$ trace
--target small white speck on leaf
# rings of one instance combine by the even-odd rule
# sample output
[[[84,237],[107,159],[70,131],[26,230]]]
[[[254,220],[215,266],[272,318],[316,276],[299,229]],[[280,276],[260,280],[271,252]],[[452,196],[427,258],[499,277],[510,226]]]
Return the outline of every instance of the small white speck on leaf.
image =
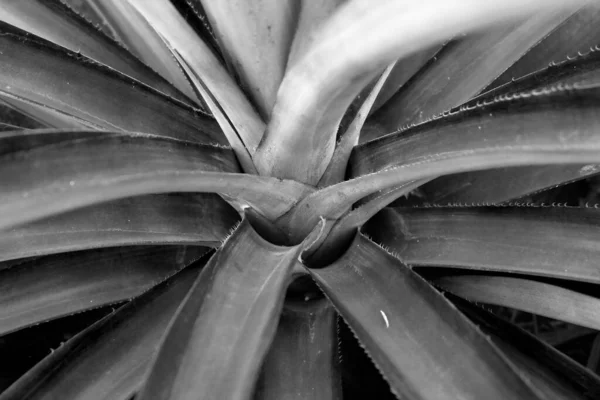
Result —
[[[380,312],[383,318],[387,328],[389,328],[389,322],[387,317],[384,311],[382,310],[380,310]]]
[[[75,182],[74,181],[70,181],[69,184],[70,186],[74,186],[75,184]]]

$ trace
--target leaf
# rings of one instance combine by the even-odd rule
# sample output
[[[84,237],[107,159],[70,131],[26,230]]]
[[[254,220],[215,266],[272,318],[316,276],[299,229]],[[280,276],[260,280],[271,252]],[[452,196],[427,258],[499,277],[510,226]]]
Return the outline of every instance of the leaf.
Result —
[[[398,397],[413,399],[452,398],[484,398],[489,399],[526,398],[531,399],[540,398],[539,394],[524,380],[494,345],[449,302],[426,282],[398,260],[359,233],[348,251],[336,262],[322,269],[310,269],[311,274],[366,349]]]
[[[393,62],[440,43],[460,32],[481,29],[500,22],[532,13],[543,4],[537,0],[521,1],[515,0],[483,4],[474,0],[451,4],[440,0],[431,0],[412,5],[402,0],[384,2],[373,8],[371,1],[355,0],[342,7],[326,23],[305,56],[289,67],[279,89],[277,100],[265,133],[255,157],[255,164],[261,174],[296,180],[310,184],[318,183],[332,157],[338,125],[345,111],[355,97],[377,73]],[[575,8],[578,2],[571,2],[566,7],[564,3],[544,1],[545,12]],[[356,49],[361,49],[360,55],[356,55]]]
[[[340,139],[335,149],[330,163],[318,183],[318,186],[325,187],[343,181],[345,177],[347,166],[352,150],[358,143],[361,131],[369,112],[394,66],[393,64],[388,66],[366,95],[355,115]]]
[[[267,242],[256,233],[245,219],[240,226],[210,260],[198,278],[172,323],[162,345],[146,384],[139,394],[137,399],[247,399],[251,397],[253,388],[262,360],[274,336],[286,286],[301,247],[278,247]]]
[[[243,142],[251,155],[253,155],[264,131],[264,123],[245,96],[208,47],[196,34],[170,2],[166,0],[126,0],[137,9],[171,48],[176,49],[178,53],[198,76],[202,78],[208,90],[215,98],[218,104],[222,108],[241,137]]]
[[[183,93],[176,89],[163,78],[117,43],[76,13],[61,1],[21,0],[9,0],[3,2],[1,20],[16,27],[104,64],[149,86],[169,96],[186,103],[193,104]]]
[[[476,171],[438,178],[421,189],[425,196],[424,201],[430,203],[498,203],[525,196],[549,188],[596,174],[598,169],[596,165],[544,165],[495,169],[487,171]],[[600,52],[594,48],[587,53],[522,78],[481,95],[452,111],[464,110],[483,104],[488,104],[501,99],[507,99],[522,91],[531,91],[540,92],[544,88],[578,84],[596,86],[600,81]]]
[[[465,102],[479,93],[503,72],[519,59],[530,48],[576,11],[575,7],[571,9],[556,9],[548,8],[525,20],[520,20],[481,32],[457,37],[436,54],[430,62],[420,71],[372,118],[385,127],[385,131],[394,131],[401,127],[419,123]]]
[[[464,300],[451,296],[452,300],[462,312],[477,324],[504,353],[525,373],[533,380],[538,388],[545,386],[556,396],[558,391],[563,392],[563,397],[570,399],[579,398],[583,395],[590,399],[596,399],[600,393],[600,378],[591,371],[533,335],[502,319]]]
[[[193,109],[103,65],[98,64],[83,56],[29,35],[22,31],[4,23],[0,23],[0,50],[3,67],[0,73],[0,86],[3,92],[88,122],[97,128],[150,133],[198,142],[224,144],[226,141],[214,120],[208,116],[199,113]]]
[[[595,22],[600,16],[600,8],[595,4],[590,3],[569,17],[529,51],[485,89],[484,92],[536,71],[546,68],[549,63],[555,63],[577,54],[588,52],[592,48],[600,43],[600,30]]]
[[[130,245],[151,245],[182,244],[218,247],[239,219],[239,215],[222,199],[212,194],[169,194],[165,195],[149,195],[122,199],[80,209],[37,221],[8,230],[0,231],[0,261],[28,257],[95,248]]]
[[[218,2],[201,0],[201,1],[224,55],[230,70],[235,72],[242,82],[242,86],[249,93],[263,118],[268,119],[274,104],[278,89],[286,68],[288,55],[294,35],[299,6],[295,0],[275,0],[255,2],[224,0]]]
[[[150,290],[74,337],[47,357],[0,395],[1,400],[39,399],[52,397],[67,400],[73,399],[108,400],[128,400],[143,384],[151,362],[159,348],[161,339],[167,329],[169,322],[197,276],[201,263],[187,268],[169,280]]]
[[[206,253],[206,249],[201,247],[159,247],[144,246],[113,248],[49,256],[20,264],[8,269],[0,270],[0,334],[5,334],[41,322],[133,298],[137,296],[164,280]]]
[[[529,195],[551,188],[595,175],[600,172],[600,166],[596,164],[583,165],[579,164],[572,165],[559,165],[515,167],[468,172],[441,177],[418,188],[423,196],[422,202],[426,204],[497,204]]]
[[[600,221],[600,214],[597,209],[536,207],[495,207],[483,208],[386,209],[365,227],[365,232],[378,242],[387,247],[406,263],[421,266],[446,266],[480,270],[490,270],[600,283],[600,272],[597,267],[598,252],[597,245]]]
[[[209,146],[140,134],[126,134],[102,132],[52,131],[31,131],[0,134],[0,179],[3,184],[3,191],[0,195],[0,227],[5,228],[82,207],[131,196],[155,193],[184,192],[221,192],[248,207],[252,207],[270,217],[284,213],[311,189],[295,182],[235,173],[239,168],[234,155],[229,149]]]
[[[255,400],[306,399],[342,399],[339,365],[338,343],[336,339],[336,313],[326,299],[309,300],[299,299],[285,302],[279,322],[276,335],[264,361],[254,397]]]
[[[45,126],[41,123],[25,114],[17,110],[4,101],[0,100],[0,131],[7,131],[25,129],[29,129],[44,128]]]
[[[597,311],[600,307],[600,299],[554,285],[520,278],[470,275],[450,276],[434,279],[433,282],[444,289],[468,300],[504,306],[591,328],[600,331],[600,318]]]
[[[430,48],[417,52],[400,60],[396,63],[377,98],[369,114],[371,115],[387,103],[398,91],[402,89],[417,72],[443,48],[443,45],[435,45]]]

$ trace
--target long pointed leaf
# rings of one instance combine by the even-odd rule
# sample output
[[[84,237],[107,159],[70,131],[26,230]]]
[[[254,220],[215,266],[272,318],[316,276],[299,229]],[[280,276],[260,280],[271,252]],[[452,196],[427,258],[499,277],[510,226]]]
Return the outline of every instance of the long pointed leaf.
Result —
[[[305,399],[342,400],[338,347],[336,335],[336,313],[326,299],[307,301],[302,300],[285,303],[279,322],[276,335],[264,362],[254,398],[256,400]]]
[[[452,276],[437,278],[433,282],[449,292],[472,301],[504,306],[591,328],[600,331],[600,299],[554,285],[518,278],[470,275]]]
[[[224,136],[213,119],[128,77],[78,54],[29,35],[18,29],[4,23],[0,23],[0,57],[3,67],[0,71],[0,79],[2,90],[13,95],[76,117],[90,123],[99,128],[110,130],[123,130],[158,134],[193,141],[209,143],[226,143]]]
[[[287,283],[300,250],[300,246],[288,248],[274,246],[259,236],[245,219],[240,226],[211,259],[198,278],[170,328],[145,386],[138,396],[139,400],[154,399],[249,399],[263,358],[274,335]]]
[[[172,275],[205,253],[207,249],[200,247],[162,247],[142,246],[105,249],[44,257],[0,271],[0,334],[4,334],[30,325],[93,308],[130,299],[139,295]]]
[[[198,76],[202,78],[208,89],[213,95],[240,135],[248,151],[253,155],[264,131],[264,123],[254,109],[243,93],[228,74],[209,48],[195,33],[169,1],[165,0],[127,0],[140,12],[163,39],[168,43],[170,47],[176,50]]]
[[[198,274],[199,265],[187,268],[166,282],[152,289],[71,339],[22,377],[0,396],[1,400],[10,400],[59,398],[63,400],[85,399],[94,400],[128,400],[141,386],[170,321]]]
[[[69,5],[79,12],[85,17],[94,21],[99,28],[113,37],[147,65],[152,68],[168,81],[191,99],[201,103],[202,99],[197,99],[187,80],[168,50],[162,39],[143,17],[127,1],[115,0],[106,0],[100,1],[86,0],[82,1],[76,0],[70,0]]]
[[[95,248],[130,245],[171,244],[185,244],[218,247],[229,231],[239,219],[239,215],[222,199],[212,194],[171,194],[167,195],[150,195],[123,199],[84,208],[41,220],[0,232],[0,261],[28,257]]]
[[[444,399],[463,398],[476,399],[539,398],[538,394],[521,377],[506,360],[494,345],[449,302],[426,282],[398,260],[364,237],[359,234],[346,254],[333,264],[323,269],[310,269],[311,274],[347,322],[390,384],[396,395],[411,399]]]
[[[61,1],[25,0],[4,0],[0,7],[2,11],[0,19],[5,22],[78,53],[104,64],[116,70],[183,102],[192,103],[187,97],[117,43],[104,34],[90,23],[73,11]]]
[[[223,193],[263,213],[267,218],[276,217],[285,212],[311,189],[298,183],[270,178],[231,173],[237,172],[239,167],[234,155],[229,149],[196,144],[148,135],[95,132],[30,131],[25,133],[7,133],[0,136],[0,178],[4,189],[0,196],[0,228],[27,222],[85,206],[131,196],[154,193],[183,192],[214,192]]]
[[[527,274],[600,283],[600,271],[597,265],[600,250],[595,244],[599,239],[600,214],[597,209],[559,208],[496,207],[492,208],[386,209],[365,227],[365,232],[399,256],[407,264],[423,266],[446,266]]]

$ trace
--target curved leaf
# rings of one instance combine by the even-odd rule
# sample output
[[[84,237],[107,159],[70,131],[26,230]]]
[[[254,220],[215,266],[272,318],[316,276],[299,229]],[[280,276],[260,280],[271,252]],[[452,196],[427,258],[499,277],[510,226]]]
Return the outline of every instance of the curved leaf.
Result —
[[[494,399],[521,398],[534,399],[542,397],[520,375],[492,343],[449,302],[426,282],[398,260],[359,233],[346,254],[333,264],[323,269],[311,269],[310,273],[354,332],[383,374],[398,397],[413,399],[452,398],[479,398]]]
[[[0,261],[72,251],[114,246],[135,245],[151,245],[182,244],[218,247],[239,219],[239,215],[224,201],[215,194],[169,194],[167,195],[149,195],[122,199],[80,209],[30,223],[8,230],[0,231]]]
[[[195,110],[144,85],[105,66],[98,64],[83,56],[29,35],[22,31],[4,23],[0,23],[0,57],[3,67],[0,71],[0,80],[2,91],[12,95],[75,117],[88,122],[98,128],[110,130],[123,130],[157,134],[170,137],[199,142],[224,144],[226,141],[216,122],[210,117],[199,113]]]
[[[4,0],[1,6],[2,12],[0,19],[5,22],[73,51],[104,64],[165,94],[188,104],[193,102],[159,75],[135,57],[119,44],[111,39],[71,9],[61,1],[25,0]]]
[[[131,247],[113,248],[44,257],[0,271],[0,334],[5,334],[18,329],[62,316],[130,299],[139,295],[172,275],[204,254],[207,249],[200,247],[160,247],[145,246],[141,247]]]
[[[421,266],[446,266],[527,274],[600,283],[600,271],[597,265],[600,250],[596,244],[600,239],[600,212],[596,209],[536,207],[495,207],[491,208],[462,208],[386,209],[365,227],[365,232],[378,242],[387,247],[406,263]]]
[[[138,395],[137,399],[249,399],[263,358],[274,336],[286,286],[301,247],[278,247],[267,242],[256,233],[245,219],[240,226],[211,259],[198,277],[169,329],[145,386]]]
[[[188,267],[169,280],[143,294],[105,318],[99,321],[67,342],[43,360],[0,395],[0,400],[10,400],[59,398],[66,400],[84,399],[95,400],[128,400],[142,385],[170,321],[197,276],[200,265]]]
[[[600,299],[586,295],[554,285],[531,280],[507,277],[465,275],[463,276],[451,276],[438,278],[433,280],[435,284],[452,293],[472,301],[504,306],[591,328],[600,331]]]
[[[240,135],[245,146],[252,156],[264,132],[264,123],[245,96],[209,48],[185,21],[170,1],[164,0],[126,0],[138,10],[169,46],[177,51],[190,67],[204,82],[208,90],[215,98],[218,104],[222,108],[236,130]]]
[[[269,218],[286,212],[297,200],[312,189],[298,183],[270,178],[231,173],[237,172],[239,167],[233,153],[229,149],[196,144],[148,135],[99,132],[28,131],[0,134],[0,179],[3,185],[3,191],[0,195],[0,228],[20,224],[77,208],[126,197],[154,193],[183,192],[213,192],[224,193],[246,207],[251,206]]]

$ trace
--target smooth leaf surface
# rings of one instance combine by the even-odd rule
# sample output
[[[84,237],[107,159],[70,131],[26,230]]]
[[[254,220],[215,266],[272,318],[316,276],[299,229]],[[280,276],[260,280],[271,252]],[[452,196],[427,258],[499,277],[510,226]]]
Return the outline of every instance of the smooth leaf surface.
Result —
[[[410,82],[388,101],[373,118],[385,127],[387,131],[393,131],[401,127],[419,123],[463,103],[479,93],[503,72],[515,62],[532,46],[539,41],[573,13],[573,10],[555,10],[547,9],[539,12],[525,21],[518,21],[488,30],[456,38],[439,51],[427,65],[412,78]]]
[[[21,328],[78,312],[130,299],[139,295],[164,280],[200,257],[207,250],[203,247],[155,246],[113,248],[48,256],[37,259],[0,271],[0,334],[5,334]]]
[[[452,293],[472,301],[504,306],[591,328],[600,331],[600,299],[558,286],[536,281],[518,278],[472,275],[463,276],[450,276],[433,279],[435,284]]]
[[[599,239],[600,214],[598,209],[534,207],[496,207],[492,208],[458,208],[386,209],[365,227],[365,232],[377,242],[387,247],[408,264],[423,266],[446,266],[527,274],[596,283],[600,283],[600,271],[597,266],[599,248],[596,244]]]
[[[87,207],[6,230],[0,232],[0,261],[72,251],[115,246],[184,244],[217,247],[228,234],[230,229],[239,221],[239,215],[224,200],[213,194],[167,194],[165,195],[149,195],[118,200]]]
[[[61,1],[25,0],[4,0],[0,8],[2,12],[0,20],[73,51],[95,60],[185,103],[194,103],[163,78],[117,43],[72,10]],[[105,3],[104,0],[98,4]]]
[[[78,399],[101,400],[128,400],[142,385],[170,321],[198,274],[200,264],[187,268],[166,282],[145,293],[131,302],[74,337],[47,357],[0,395],[1,400],[44,399],[60,398],[65,400]]]
[[[0,23],[0,49],[3,68],[0,72],[0,81],[2,90],[9,94],[72,116],[87,122],[98,128],[109,130],[122,130],[157,134],[197,142],[227,144],[225,139],[217,124],[211,117],[189,107],[108,67],[96,63],[86,57],[30,35],[5,23]]]
[[[590,370],[533,335],[510,323],[464,300],[451,296],[452,300],[463,313],[479,326],[513,363],[532,380],[534,384],[545,392],[548,398],[559,398],[572,399],[581,398],[582,395],[590,399],[596,399],[600,394],[600,378]]]
[[[217,251],[200,274],[169,329],[145,386],[137,397],[141,400],[152,399],[249,399],[260,369],[261,361],[274,337],[286,287],[301,247],[278,247],[267,242],[256,233],[245,219],[227,240],[222,248]]]
[[[295,301],[286,301],[280,317],[276,335],[263,364],[254,400],[278,400],[282,399],[297,400],[311,399],[320,400],[342,400],[339,364],[338,341],[336,331],[336,313],[326,299],[309,300],[299,299]]]
[[[323,269],[310,269],[311,274],[356,335],[390,384],[397,396],[410,399],[426,399],[483,398],[490,399],[523,398],[534,399],[540,397],[507,361],[492,343],[449,302],[426,282],[398,260],[359,233],[350,248],[338,261]]]

